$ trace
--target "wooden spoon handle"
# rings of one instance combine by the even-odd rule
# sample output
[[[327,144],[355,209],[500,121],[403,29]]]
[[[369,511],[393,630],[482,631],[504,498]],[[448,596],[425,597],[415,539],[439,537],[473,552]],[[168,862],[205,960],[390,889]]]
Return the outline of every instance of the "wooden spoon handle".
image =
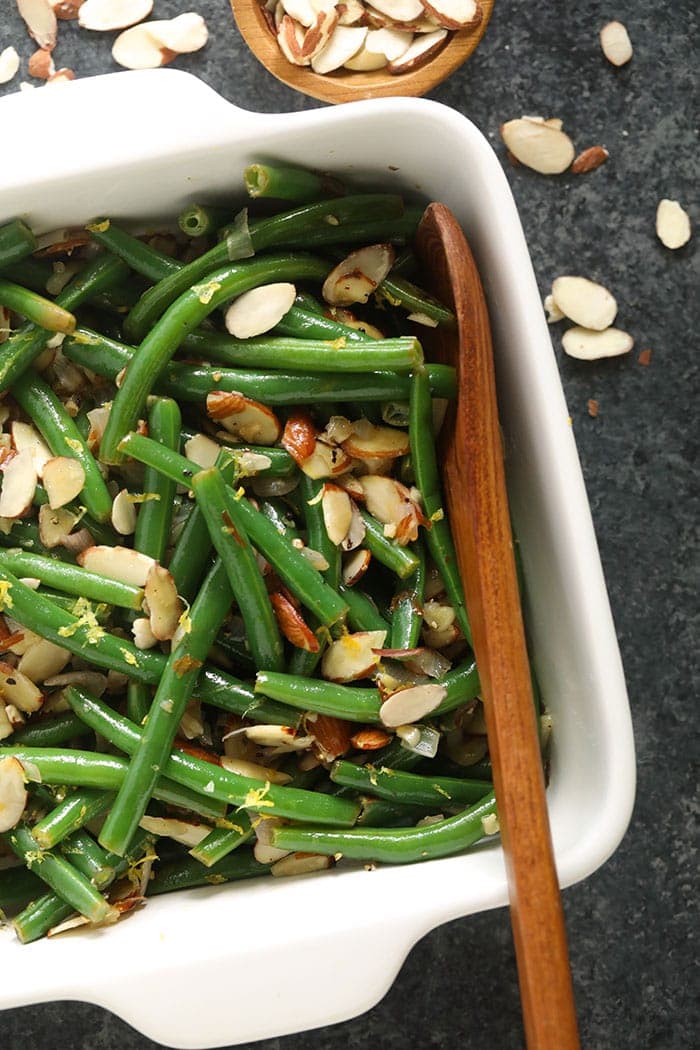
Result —
[[[481,283],[469,246],[455,218],[444,205],[431,204],[418,231],[418,249],[435,294],[453,304],[458,321],[458,338],[443,335],[438,355],[458,367],[458,410],[445,451],[446,498],[470,617],[481,684],[499,818],[507,868],[511,914],[527,1045],[532,1050],[576,1050],[579,1041],[562,906],[553,856],[530,675],[516,577],[499,425],[489,319]]]

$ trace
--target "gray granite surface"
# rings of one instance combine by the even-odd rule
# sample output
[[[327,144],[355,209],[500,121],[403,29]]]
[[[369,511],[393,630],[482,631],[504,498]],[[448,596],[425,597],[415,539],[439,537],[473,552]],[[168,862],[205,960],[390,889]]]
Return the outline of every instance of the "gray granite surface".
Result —
[[[503,160],[518,204],[543,295],[559,272],[582,272],[610,286],[620,302],[619,320],[638,340],[634,351],[622,359],[586,364],[563,358],[555,329],[555,345],[591,501],[627,676],[636,735],[639,783],[633,822],[620,848],[600,871],[564,895],[583,1044],[591,1050],[669,1050],[696,1045],[700,1022],[696,941],[697,864],[698,528],[697,237],[675,254],[664,249],[653,235],[656,203],[664,195],[682,201],[698,223],[697,178],[697,6],[694,0],[663,4],[650,0],[580,1],[497,0],[495,16],[477,55],[432,96],[467,115],[490,137]],[[507,912],[498,911],[451,923],[431,933],[413,949],[389,995],[368,1014],[334,1027],[257,1044],[260,1050],[360,1050],[392,1050],[417,1045],[445,1050],[509,1050],[523,1045],[515,968]],[[233,29],[226,0],[200,0],[195,6],[208,20],[212,40],[204,52],[176,61],[246,109],[291,112],[316,105],[278,83],[257,64]],[[8,1011],[0,1019],[0,1043],[7,1050],[73,1047],[77,1050],[145,1050],[155,1045],[119,1020],[92,1006],[64,1002]],[[592,175],[546,178],[508,164],[497,131],[501,122],[525,112],[560,116],[579,146],[602,143],[610,150],[610,162]],[[109,39],[62,24],[57,60],[82,76],[113,70]],[[601,56],[596,33],[610,17],[626,22],[636,50],[631,65],[616,71]],[[32,49],[10,0],[2,0],[0,48],[12,42],[26,59]],[[155,0],[156,17],[187,10],[184,0]],[[597,419],[587,414],[590,397],[600,403]],[[637,352],[651,348],[651,364],[642,366]]]

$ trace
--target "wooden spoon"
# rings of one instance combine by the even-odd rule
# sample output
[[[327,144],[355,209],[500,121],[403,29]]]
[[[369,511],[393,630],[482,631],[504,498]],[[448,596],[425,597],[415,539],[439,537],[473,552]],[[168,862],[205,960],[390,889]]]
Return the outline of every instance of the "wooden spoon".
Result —
[[[493,355],[487,307],[477,268],[461,228],[446,205],[430,204],[418,229],[417,248],[434,294],[453,307],[458,322],[455,330],[435,330],[435,356],[458,369],[458,407],[443,450],[446,498],[465,590],[482,690],[497,805],[508,878],[511,915],[527,1044],[533,1050],[574,1050],[579,1044],[563,913],[553,856],[530,675],[517,585],[497,408]]]
[[[234,17],[240,32],[253,54],[275,77],[290,87],[314,98],[333,103],[338,103],[384,96],[420,96],[430,91],[458,68],[476,49],[488,25],[495,0],[481,0],[482,20],[475,28],[451,33],[446,44],[438,54],[413,72],[393,75],[382,69],[371,72],[357,72],[341,70],[325,75],[315,74],[311,68],[293,65],[284,57],[266,20],[259,0],[230,0]]]

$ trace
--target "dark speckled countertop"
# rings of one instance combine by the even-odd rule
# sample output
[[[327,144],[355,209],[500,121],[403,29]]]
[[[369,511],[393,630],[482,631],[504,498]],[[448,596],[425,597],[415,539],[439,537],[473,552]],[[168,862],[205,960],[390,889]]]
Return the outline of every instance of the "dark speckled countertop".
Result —
[[[564,894],[583,1045],[591,1050],[669,1050],[695,1045],[700,1025],[697,992],[697,900],[698,496],[698,235],[680,252],[664,250],[654,235],[655,208],[661,196],[680,200],[697,223],[697,67],[692,54],[699,38],[696,0],[598,2],[497,0],[494,18],[475,57],[432,96],[467,115],[488,135],[504,162],[518,204],[542,293],[558,273],[581,272],[609,286],[620,303],[619,324],[634,334],[637,347],[623,359],[586,364],[563,357],[556,327],[553,337],[590,498],[628,681],[636,738],[639,783],[632,825],[620,848],[601,870]],[[258,1050],[397,1050],[416,1045],[444,1050],[506,1050],[523,1046],[514,958],[507,914],[503,909],[450,923],[426,936],[411,952],[392,989],[377,1007],[355,1020],[314,1032],[257,1043]],[[206,16],[212,37],[206,51],[176,61],[245,109],[290,112],[317,105],[277,83],[251,56],[233,28],[227,0],[155,0],[155,17],[167,17],[192,7]],[[5,1050],[72,1048],[76,1050],[146,1050],[156,1045],[98,1007],[62,1002],[8,1011],[0,1019],[0,1041]],[[610,162],[591,175],[548,178],[508,164],[497,132],[501,122],[526,112],[560,117],[579,147],[601,143],[610,150]],[[82,76],[111,71],[110,34],[101,37],[62,23],[56,61]],[[619,71],[608,65],[599,50],[597,30],[613,17],[626,23],[635,48],[633,62]],[[11,0],[4,0],[0,17],[0,50],[12,42],[26,59],[32,50]],[[639,363],[639,350],[652,350],[650,365]],[[596,419],[587,412],[591,397],[600,405]]]

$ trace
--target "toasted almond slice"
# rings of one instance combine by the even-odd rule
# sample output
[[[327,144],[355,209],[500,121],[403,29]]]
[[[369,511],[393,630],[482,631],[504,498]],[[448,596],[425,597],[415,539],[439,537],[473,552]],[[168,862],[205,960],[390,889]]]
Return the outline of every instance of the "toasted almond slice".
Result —
[[[239,339],[250,338],[267,332],[276,326],[293,305],[296,295],[295,285],[287,282],[278,282],[253,288],[239,296],[227,309],[225,315],[225,324],[229,333]]]
[[[281,5],[286,13],[288,15],[304,27],[310,27],[316,20],[318,14],[318,10],[315,4],[310,0],[281,0]]]
[[[413,508],[413,502],[410,497],[409,490],[392,478],[376,475],[367,475],[360,478],[365,493],[367,508],[370,514],[383,524],[398,524]]]
[[[237,775],[273,784],[282,785],[289,783],[291,776],[276,769],[245,760],[223,755],[220,761],[222,768]]]
[[[83,489],[85,482],[85,473],[82,464],[76,459],[70,457],[58,456],[50,459],[44,464],[43,473],[43,483],[47,493],[50,509],[55,510],[64,506],[76,497]]]
[[[317,431],[310,417],[307,413],[302,412],[291,415],[287,421],[281,439],[281,444],[294,460],[300,466],[313,455],[316,445]]]
[[[29,57],[27,69],[29,75],[35,78],[47,80],[56,73],[51,50],[47,48],[40,48]]]
[[[380,709],[380,717],[384,725],[391,728],[411,724],[430,714],[438,707],[447,694],[446,688],[441,685],[430,683],[402,689],[392,694],[382,705]]]
[[[10,46],[3,49],[0,53],[0,84],[5,84],[12,80],[18,71],[20,64],[19,55],[14,47]]]
[[[279,23],[277,31],[277,41],[282,53],[289,62],[295,65],[303,66],[310,65],[310,57],[306,57],[302,53],[304,38],[304,29],[302,25],[291,18],[285,12]],[[279,7],[283,10],[281,3]]]
[[[108,421],[111,408],[111,404],[104,404],[87,412],[87,417],[90,423],[90,429],[88,433],[87,440],[88,446],[93,453],[98,449]]]
[[[78,19],[80,27],[95,31],[108,31],[125,29],[147,18],[153,9],[153,0],[84,0],[78,12]]]
[[[387,61],[393,61],[398,59],[407,51],[413,40],[413,34],[399,29],[384,28],[368,30],[365,47],[368,52],[383,55]]]
[[[320,644],[316,636],[304,619],[303,615],[281,591],[270,592],[270,601],[281,632],[290,643],[296,647],[308,652],[319,652]]]
[[[624,65],[632,58],[633,50],[627,29],[620,21],[611,21],[600,30],[600,39],[601,47],[606,58],[610,63],[618,67]]]
[[[602,331],[593,330],[582,327],[573,327],[565,332],[562,338],[562,346],[568,355],[581,360],[594,360],[606,357],[618,356],[630,351],[635,343],[632,336],[622,330],[610,327]]]
[[[562,276],[555,279],[552,285],[552,296],[557,307],[571,320],[583,327],[600,331],[610,326],[613,322],[617,313],[617,304],[615,299],[605,287],[584,277],[572,276]]]
[[[352,723],[334,716],[312,713],[305,715],[304,723],[306,732],[314,738],[314,748],[319,758],[324,762],[330,762],[347,753],[351,746],[351,735],[354,727]]]
[[[137,513],[136,508],[128,490],[123,488],[115,497],[112,504],[111,518],[111,522],[115,530],[121,535],[131,535],[135,530],[137,518]]]
[[[377,52],[370,52],[364,44],[358,52],[345,62],[343,68],[359,72],[371,72],[385,67],[388,61],[385,55]]]
[[[483,18],[482,8],[478,0],[421,0],[424,9],[441,27],[451,30],[460,30],[478,26]]]
[[[63,537],[61,543],[68,551],[77,555],[94,544],[94,540],[88,529],[82,528]],[[62,511],[52,511],[47,508],[51,514],[58,514]]]
[[[28,677],[9,664],[0,661],[0,692],[5,702],[12,704],[23,712],[28,713],[38,710],[43,704],[43,694]]]
[[[184,450],[186,458],[197,465],[205,469],[209,468],[215,465],[218,456],[221,449],[220,445],[204,434],[198,433],[186,441],[184,446]]]
[[[359,547],[364,541],[366,533],[366,526],[357,506],[353,500],[352,505],[352,520],[346,537],[341,545],[342,549],[347,552],[352,551]]]
[[[51,5],[56,15],[57,19],[62,20],[73,20],[77,19],[79,12],[84,0],[50,0]]]
[[[256,842],[253,849],[255,859],[261,864],[273,864],[285,858],[290,851],[280,849],[272,846],[272,833],[274,829],[282,826],[282,821],[278,818],[260,816],[254,824]]]
[[[335,4],[338,13],[340,25],[366,24],[366,14],[365,5],[359,0],[341,0]]]
[[[311,736],[303,735],[294,727],[279,725],[260,725],[245,726],[243,732],[248,740],[262,747],[272,747],[280,751],[299,751],[304,750],[311,746],[312,740]]]
[[[0,758],[0,832],[6,832],[15,827],[20,820],[26,806],[28,795],[25,783],[25,773],[24,768],[20,761],[14,757]]]
[[[270,408],[237,392],[215,391],[208,393],[206,402],[207,412],[211,418],[222,424],[226,430],[240,440],[263,445],[273,445],[280,435],[281,426],[277,417]]]
[[[139,69],[157,68],[170,62],[177,56],[177,52],[166,47],[159,38],[151,32],[151,28],[159,24],[155,22],[147,22],[138,24],[121,32],[114,41],[112,48],[112,56],[115,62],[125,68],[134,70]]]
[[[308,476],[314,479],[319,479],[327,477],[334,477],[346,473],[352,465],[352,461],[342,447],[317,439],[312,455],[300,464],[302,471]]]
[[[334,5],[330,7],[319,11],[314,22],[305,32],[301,47],[301,55],[304,60],[313,63],[317,56],[325,49],[338,22],[338,15]]]
[[[332,415],[323,432],[323,437],[334,443],[340,444],[351,435],[353,428],[353,424],[345,416],[339,415]]]
[[[674,250],[680,248],[688,242],[691,236],[691,228],[690,219],[687,213],[676,200],[662,199],[658,204],[656,216],[656,232],[665,247]]]
[[[371,562],[371,554],[369,550],[360,547],[354,551],[348,559],[344,562],[342,572],[343,583],[350,587],[355,585],[364,575],[367,571]]]
[[[366,303],[370,295],[381,284],[394,263],[395,253],[392,244],[373,244],[352,252],[333,269],[327,277],[323,285],[322,294],[325,301],[335,305],[347,305],[358,302]]]
[[[38,522],[39,536],[42,545],[48,549],[52,549],[65,543],[79,519],[78,515],[64,508],[53,510],[46,504],[39,508]],[[90,537],[89,545],[93,542]]]
[[[601,166],[608,158],[609,154],[608,150],[601,146],[597,145],[589,147],[581,152],[575,159],[572,164],[571,170],[572,174],[586,173],[594,170]]]
[[[297,852],[288,855],[273,863],[270,869],[270,874],[275,877],[289,877],[307,874],[331,868],[334,863],[333,857],[319,854]]]
[[[14,420],[11,426],[12,442],[16,450],[20,452],[29,449],[32,455],[36,472],[40,479],[43,475],[43,469],[46,463],[52,458],[53,454],[36,429],[30,424]]]
[[[407,50],[396,60],[389,62],[387,68],[390,73],[396,75],[413,71],[429,61],[442,47],[448,36],[448,30],[442,28],[417,35]]]
[[[40,639],[36,644],[27,649],[20,659],[17,670],[35,683],[43,683],[47,679],[60,673],[72,657],[69,651],[45,639]]]
[[[0,696],[0,741],[4,740],[11,736],[15,729],[14,719],[10,715],[6,706]],[[9,705],[12,710],[16,710],[13,705]]]
[[[321,666],[323,676],[328,680],[342,683],[368,677],[378,665],[380,658],[374,650],[382,648],[387,631],[366,631],[345,635],[331,643],[324,653]]]
[[[362,331],[371,338],[376,339],[384,339],[384,333],[377,327],[364,319],[357,318],[353,312],[347,309],[337,306],[333,306],[330,311],[333,317],[339,322],[356,330]]]
[[[153,633],[151,626],[150,619],[143,617],[137,617],[132,624],[132,633],[134,640],[134,644],[140,649],[149,649],[158,644],[158,640]]]
[[[334,545],[338,546],[346,539],[352,520],[352,505],[349,495],[337,485],[327,483],[323,485],[321,504],[323,517],[326,531],[330,540]]]
[[[56,45],[57,24],[56,15],[49,0],[17,0],[17,5],[20,15],[26,24],[30,35],[41,48],[52,48]]]
[[[158,641],[164,641],[173,638],[180,618],[184,610],[184,606],[177,593],[177,588],[173,577],[169,571],[155,562],[149,570],[144,587],[144,595],[148,606],[151,631]]]
[[[366,27],[358,26],[346,26],[336,25],[323,47],[315,53],[311,60],[311,65],[314,72],[323,75],[339,69],[355,55],[363,46],[367,33]]]
[[[362,418],[353,424],[353,432],[343,443],[343,447],[348,455],[356,459],[393,459],[407,454],[409,450],[409,440],[407,432],[396,428],[372,424],[369,420]]]
[[[208,40],[208,31],[204,18],[199,14],[192,12],[185,12],[171,19],[160,22],[150,22],[151,27],[158,26],[155,30],[151,28],[152,32],[165,48],[173,51],[177,54],[193,53],[203,48]]]
[[[552,324],[557,323],[565,318],[563,311],[559,308],[554,300],[553,296],[550,292],[545,298],[543,304],[547,317],[548,324]]]
[[[2,487],[0,491],[0,518],[14,519],[22,516],[28,511],[32,504],[37,482],[37,475],[31,450],[26,449],[15,455],[4,463],[2,469],[3,476]]]
[[[409,22],[424,15],[424,5],[421,0],[372,0],[371,6],[376,10],[385,15],[395,22]]]
[[[162,837],[168,837],[181,844],[191,848],[199,844],[212,830],[210,826],[203,824],[197,824],[176,819],[156,817],[144,814],[138,825],[145,830]]]
[[[574,159],[575,151],[571,139],[561,130],[551,126],[547,122],[540,123],[527,118],[519,118],[503,124],[500,130],[504,142],[510,152],[523,164],[542,174],[559,174],[566,170]]]
[[[193,740],[202,736],[205,730],[205,727],[202,719],[201,704],[197,698],[191,698],[188,703],[185,711],[180,721],[178,731],[178,735],[183,737],[187,740]]]
[[[377,750],[382,748],[391,742],[391,736],[383,730],[375,727],[367,727],[352,736],[351,740],[353,747],[358,750],[367,751]]]
[[[144,587],[151,569],[156,563],[152,557],[122,546],[94,545],[80,553],[76,560],[79,565],[90,571],[124,583],[139,587]]]

